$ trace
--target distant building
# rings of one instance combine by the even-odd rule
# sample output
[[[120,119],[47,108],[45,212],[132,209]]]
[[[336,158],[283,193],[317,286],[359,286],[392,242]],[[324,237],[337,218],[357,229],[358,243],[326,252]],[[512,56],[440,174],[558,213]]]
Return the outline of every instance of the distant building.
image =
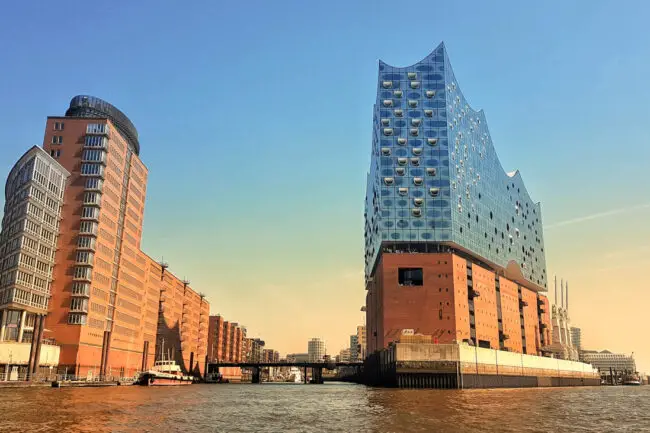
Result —
[[[248,357],[247,362],[261,362],[262,360],[265,343],[264,341],[258,338],[251,338],[247,343],[250,348],[249,356]]]
[[[350,354],[350,358],[355,361],[359,359],[360,351],[358,337],[356,334],[350,336],[350,345],[349,350]]]
[[[617,372],[636,372],[636,366],[635,361],[632,356],[628,356],[621,354],[616,354],[606,350],[600,352],[584,350],[582,353],[582,361],[590,364],[597,368],[601,373],[605,373],[611,370]]]
[[[345,349],[342,349],[339,354],[338,356],[339,362],[350,362],[351,358],[351,352],[349,348]]]
[[[232,323],[224,320],[222,316],[218,315],[209,316],[208,335],[208,358],[210,362],[239,362],[243,361],[244,329],[236,323]]]
[[[326,354],[325,343],[319,338],[312,338],[308,343],[308,348],[309,362],[319,362],[323,361],[324,355]]]
[[[366,356],[366,327],[363,325],[357,326],[357,331],[358,349],[359,347],[358,354],[358,360],[363,361]]]
[[[577,327],[571,327],[570,330],[571,335],[571,339],[573,346],[573,347],[578,351],[579,355],[582,349],[581,340],[581,329]]]
[[[286,359],[287,363],[294,363],[309,362],[309,354],[307,353],[295,353],[291,354],[287,354]]]

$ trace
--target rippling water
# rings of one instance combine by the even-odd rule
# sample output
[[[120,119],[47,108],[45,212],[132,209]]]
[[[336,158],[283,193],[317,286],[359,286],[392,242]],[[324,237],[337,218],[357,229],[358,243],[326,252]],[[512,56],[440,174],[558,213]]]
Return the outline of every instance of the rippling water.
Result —
[[[188,387],[150,388],[145,387],[0,389],[0,431],[47,432],[53,431],[108,432],[262,432],[294,431],[299,432],[650,432],[650,387],[618,387],[486,390],[401,390],[368,388],[359,385],[339,384],[311,385],[277,384],[250,385],[223,384],[219,385],[195,385]]]

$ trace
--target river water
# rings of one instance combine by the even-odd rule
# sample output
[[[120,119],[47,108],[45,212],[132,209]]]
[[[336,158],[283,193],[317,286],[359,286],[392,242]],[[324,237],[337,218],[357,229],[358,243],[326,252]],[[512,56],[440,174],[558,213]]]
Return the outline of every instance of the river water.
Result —
[[[277,384],[252,385],[248,384],[193,385],[188,387],[151,388],[131,386],[103,388],[44,388],[0,389],[0,432],[200,432],[650,432],[650,387],[609,387],[513,389],[501,390],[407,390],[369,388],[359,385],[328,383],[323,385]]]

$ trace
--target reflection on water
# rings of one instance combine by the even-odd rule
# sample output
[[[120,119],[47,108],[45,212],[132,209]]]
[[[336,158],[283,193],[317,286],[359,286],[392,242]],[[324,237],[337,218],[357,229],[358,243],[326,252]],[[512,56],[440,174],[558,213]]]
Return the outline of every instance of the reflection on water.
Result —
[[[408,390],[376,389],[344,384],[308,385],[276,384],[252,385],[221,384],[162,388],[130,387],[58,389],[0,389],[0,431],[50,432],[54,431],[107,432],[155,431],[160,432],[268,432],[289,431],[312,432],[611,432],[650,432],[650,387],[618,387],[452,391],[444,390]]]

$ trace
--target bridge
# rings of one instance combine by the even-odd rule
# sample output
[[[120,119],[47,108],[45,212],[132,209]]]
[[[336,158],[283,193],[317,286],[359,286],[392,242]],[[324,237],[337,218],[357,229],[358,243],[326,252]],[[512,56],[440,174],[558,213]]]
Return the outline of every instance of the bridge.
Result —
[[[359,372],[363,365],[363,362],[238,362],[208,362],[206,370],[208,374],[218,373],[220,367],[234,367],[252,369],[252,383],[260,383],[260,372],[263,367],[295,367],[303,369],[303,375],[304,383],[307,383],[307,370],[309,367],[312,371],[312,383],[321,384],[323,383],[322,369],[332,370],[341,367],[347,367],[354,368]]]

